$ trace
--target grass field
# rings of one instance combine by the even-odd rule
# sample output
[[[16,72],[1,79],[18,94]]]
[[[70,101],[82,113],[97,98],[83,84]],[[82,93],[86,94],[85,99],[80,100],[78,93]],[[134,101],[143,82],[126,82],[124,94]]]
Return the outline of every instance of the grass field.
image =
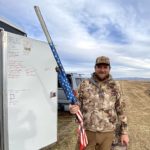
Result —
[[[127,113],[129,125],[129,132],[130,142],[129,149],[132,150],[150,150],[150,141],[149,143],[150,135],[150,82],[134,81],[122,81],[121,84],[122,88],[127,99]]]

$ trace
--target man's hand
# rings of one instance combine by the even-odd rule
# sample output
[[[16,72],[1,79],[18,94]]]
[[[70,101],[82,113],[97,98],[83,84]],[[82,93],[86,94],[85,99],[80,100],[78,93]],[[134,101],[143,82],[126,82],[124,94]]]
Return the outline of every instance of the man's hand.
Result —
[[[69,108],[69,110],[71,114],[76,114],[78,112],[79,108],[79,106],[77,105],[71,105],[70,103]]]
[[[125,135],[121,135],[121,142],[122,146],[123,144],[128,145],[129,141],[129,138],[127,134],[123,134]]]

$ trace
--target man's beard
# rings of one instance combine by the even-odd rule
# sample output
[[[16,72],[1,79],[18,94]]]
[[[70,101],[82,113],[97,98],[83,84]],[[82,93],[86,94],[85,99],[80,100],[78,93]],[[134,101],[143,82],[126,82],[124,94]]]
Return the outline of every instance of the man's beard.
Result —
[[[106,80],[104,79],[108,78],[109,75],[108,74],[100,73],[96,73],[97,77],[101,80]]]

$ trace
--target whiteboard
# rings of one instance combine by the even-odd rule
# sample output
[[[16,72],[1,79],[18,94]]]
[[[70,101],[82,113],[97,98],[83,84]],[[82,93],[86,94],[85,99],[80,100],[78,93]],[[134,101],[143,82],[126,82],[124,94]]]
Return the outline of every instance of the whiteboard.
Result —
[[[6,57],[7,77],[7,99],[8,121],[8,136],[9,150],[36,150],[46,146],[53,143],[57,141],[57,80],[57,75],[55,70],[56,64],[51,51],[47,43],[35,40],[25,37],[6,32],[5,31],[4,45],[4,49],[7,53]],[[56,93],[56,96],[52,97],[50,95],[51,91],[52,92]]]

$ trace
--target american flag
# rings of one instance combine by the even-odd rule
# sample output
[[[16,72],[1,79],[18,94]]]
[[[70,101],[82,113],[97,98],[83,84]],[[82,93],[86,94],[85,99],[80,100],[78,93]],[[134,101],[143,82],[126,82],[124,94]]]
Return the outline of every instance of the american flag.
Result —
[[[58,74],[58,78],[59,82],[65,93],[68,101],[72,104],[74,104],[78,101],[77,100],[75,96],[76,95],[74,95],[68,80],[66,76],[66,74],[63,67],[56,50],[53,43],[52,42],[49,44],[54,56],[58,66],[57,70]],[[84,150],[86,146],[88,143],[87,137],[85,131],[83,124],[83,117],[81,111],[79,110],[76,114],[78,121],[79,125],[78,129],[78,133],[80,141],[80,150]]]
[[[78,131],[80,143],[80,150],[84,150],[86,146],[88,143],[87,137],[85,131],[85,129],[83,127],[83,117],[80,110],[76,113],[76,114],[78,118],[79,128],[78,126]]]
[[[66,74],[63,67],[59,57],[56,50],[49,33],[46,25],[43,18],[39,8],[38,6],[34,6],[35,11],[39,20],[46,37],[53,54],[58,66],[57,70],[58,74],[58,78],[59,82],[63,89],[66,95],[67,99],[71,104],[75,104],[77,101],[77,100],[72,90],[68,80],[66,76]],[[80,139],[80,150],[84,150],[87,144],[88,144],[87,137],[85,131],[83,127],[83,117],[80,110],[76,113],[76,115],[78,119],[79,126],[78,131]]]

